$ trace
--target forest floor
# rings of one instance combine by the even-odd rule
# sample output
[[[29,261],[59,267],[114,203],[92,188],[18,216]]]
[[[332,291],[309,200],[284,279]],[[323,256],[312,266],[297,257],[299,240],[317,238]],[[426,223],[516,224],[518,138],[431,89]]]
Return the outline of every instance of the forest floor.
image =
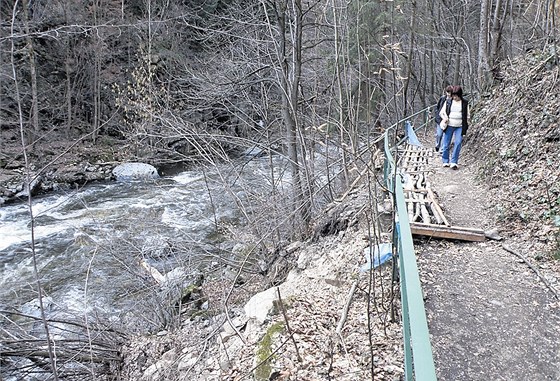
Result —
[[[458,171],[443,167],[438,153],[434,153],[430,178],[431,184],[451,225],[489,230],[496,229],[503,240],[487,240],[483,242],[466,242],[423,239],[415,241],[437,374],[440,381],[499,380],[518,381],[560,380],[560,306],[557,293],[560,273],[557,261],[546,261],[548,247],[536,237],[526,237],[511,231],[512,227],[498,221],[495,211],[497,201],[494,195],[499,189],[491,189],[478,178],[478,169],[482,162],[476,146],[467,142],[463,150]]]
[[[333,216],[349,219],[349,227],[333,235],[322,237],[317,242],[303,242],[286,258],[294,267],[291,278],[279,286],[287,307],[287,316],[274,312],[262,326],[247,327],[242,306],[267,283],[276,283],[273,279],[253,279],[233,293],[238,294],[229,312],[231,320],[240,323],[239,329],[246,341],[244,345],[234,346],[235,336],[229,337],[225,315],[217,310],[214,318],[201,321],[185,321],[181,329],[152,336],[135,337],[123,351],[126,360],[122,380],[211,380],[235,380],[252,379],[260,346],[274,324],[287,320],[296,340],[293,344],[286,331],[274,339],[275,360],[270,365],[275,380],[345,380],[368,379],[373,359],[376,380],[398,381],[402,376],[402,336],[399,320],[393,321],[388,300],[390,283],[378,276],[373,291],[382,302],[369,307],[367,278],[359,270],[364,260],[364,250],[369,243],[367,226],[359,215],[368,201],[367,186],[350,192]],[[474,243],[415,237],[415,242],[437,375],[439,381],[501,380],[514,381],[559,380],[560,375],[560,305],[557,292],[560,288],[560,265],[550,257],[551,245],[519,221],[503,220],[497,212],[498,198],[505,192],[503,186],[493,187],[481,180],[480,169],[484,164],[477,145],[466,140],[458,171],[442,167],[437,153],[432,157],[429,181],[451,225],[489,230],[495,229],[503,239]],[[229,285],[216,282],[204,286],[216,309],[222,308],[220,298],[228,294]],[[420,136],[425,145],[430,147],[431,136]],[[348,314],[341,326],[345,305],[349,305]],[[348,297],[354,283],[358,285],[353,296]],[[340,335],[334,334],[340,325]]]

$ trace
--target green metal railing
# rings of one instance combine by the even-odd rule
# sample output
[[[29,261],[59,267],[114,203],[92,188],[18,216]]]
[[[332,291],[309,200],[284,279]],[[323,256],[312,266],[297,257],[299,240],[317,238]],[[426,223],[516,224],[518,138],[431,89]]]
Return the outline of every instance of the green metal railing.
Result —
[[[384,174],[387,187],[394,197],[396,211],[395,224],[396,233],[394,246],[397,250],[399,269],[403,323],[404,355],[404,362],[405,380],[430,381],[437,380],[436,375],[426,316],[417,264],[403,188],[401,174],[397,173],[397,165],[392,153],[393,148],[397,153],[397,146],[405,140],[397,141],[397,126],[404,124],[405,120],[401,120],[385,131],[385,157]],[[408,119],[422,113],[426,114],[425,124],[429,122],[427,108],[412,115]],[[393,133],[395,144],[391,147],[390,143],[391,133]]]

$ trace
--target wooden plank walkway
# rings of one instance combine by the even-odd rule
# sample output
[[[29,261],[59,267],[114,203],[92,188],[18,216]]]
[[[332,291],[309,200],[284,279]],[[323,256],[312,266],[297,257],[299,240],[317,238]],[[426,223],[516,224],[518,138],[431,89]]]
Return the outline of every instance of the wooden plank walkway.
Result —
[[[434,152],[430,149],[407,144],[401,152],[400,160],[398,164],[403,174],[403,184],[412,234],[444,239],[451,239],[467,241],[483,241],[486,239],[484,230],[454,226],[450,224],[438,202],[437,198],[432,189],[428,178],[431,172],[430,167],[430,161],[433,157]]]

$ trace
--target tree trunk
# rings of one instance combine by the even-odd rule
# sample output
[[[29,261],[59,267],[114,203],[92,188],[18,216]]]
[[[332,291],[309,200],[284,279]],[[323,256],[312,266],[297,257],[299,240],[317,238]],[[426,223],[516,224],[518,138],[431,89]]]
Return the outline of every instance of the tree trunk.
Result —
[[[72,122],[72,95],[71,72],[72,68],[70,63],[71,59],[71,41],[72,37],[69,35],[65,37],[65,59],[64,63],[65,67],[66,85],[66,127],[64,136],[69,140],[71,136]],[[64,14],[65,24],[68,25],[69,24],[66,9],[64,9]]]
[[[454,61],[455,65],[453,72],[453,84],[457,85],[460,84],[460,80],[461,76],[460,74],[461,66],[461,61],[462,57],[461,52],[461,48],[462,47],[458,46],[454,48],[455,63]]]
[[[334,34],[334,48],[336,93],[338,98],[338,105],[337,109],[340,141],[343,142],[346,140],[344,116],[344,103],[343,87],[344,85],[342,79],[343,63],[341,63],[342,54],[340,44],[341,40],[340,35],[340,28],[342,27],[339,23],[339,18],[337,8],[333,6]],[[342,164],[345,184],[347,185],[350,183],[348,169],[348,150],[342,149],[341,154]]]
[[[477,80],[480,91],[485,91],[489,83],[489,53],[488,49],[489,41],[489,23],[490,21],[489,16],[490,0],[481,0],[480,17],[480,30],[478,48],[478,61]]]
[[[26,38],[29,61],[30,74],[32,98],[31,113],[31,120],[33,128],[32,133],[29,134],[30,148],[34,149],[36,140],[39,136],[39,131],[40,127],[39,123],[38,100],[37,67],[32,36],[30,32],[29,21],[29,9],[27,0],[22,0],[22,5],[24,13],[24,25],[26,33]]]
[[[511,0],[506,0],[502,8],[503,0],[498,0],[494,12],[489,55],[489,67],[494,77],[497,72],[499,61],[500,49],[503,38],[503,31],[506,20],[509,13],[508,10],[509,9]],[[501,51],[504,51],[503,46]]]
[[[97,141],[98,132],[100,124],[100,118],[101,88],[100,81],[101,59],[101,50],[102,40],[98,33],[95,33],[94,42],[94,54],[93,81],[92,85],[93,91],[93,115],[91,136],[94,143]],[[93,10],[94,24],[95,26],[99,25],[99,0],[93,0]]]
[[[303,15],[301,7],[301,0],[285,0],[276,5],[279,33],[279,57],[281,70],[280,77],[280,87],[282,102],[282,112],[283,120],[286,131],[286,139],[288,154],[290,160],[293,185],[293,194],[296,210],[299,210],[299,214],[306,228],[309,224],[310,214],[308,202],[305,200],[302,181],[301,164],[299,158],[298,132],[299,126],[297,115],[297,111],[299,96],[299,84],[301,76],[302,54],[302,29]],[[289,6],[293,11],[293,21],[289,19]],[[292,41],[291,52],[288,52],[288,42]],[[289,30],[287,24],[290,20],[293,28]]]
[[[412,74],[412,64],[415,47],[415,39],[416,17],[416,1],[414,0],[412,2],[412,11],[410,23],[410,28],[409,45],[407,55],[407,59],[405,76],[403,92],[403,96],[404,110],[403,114],[408,116],[408,93],[410,81]]]

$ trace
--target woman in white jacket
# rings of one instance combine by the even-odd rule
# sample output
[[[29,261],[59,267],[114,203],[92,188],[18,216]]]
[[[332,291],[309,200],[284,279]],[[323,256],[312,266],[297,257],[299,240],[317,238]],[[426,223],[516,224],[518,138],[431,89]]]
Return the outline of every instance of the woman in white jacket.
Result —
[[[470,117],[469,112],[468,101],[463,98],[463,92],[461,86],[453,86],[451,94],[452,98],[451,102],[441,109],[440,114],[442,121],[440,125],[444,131],[442,147],[442,161],[444,167],[450,167],[456,170],[458,166],[459,157],[462,144],[462,137],[466,135],[468,124]],[[454,146],[450,156],[450,144],[453,138]]]

